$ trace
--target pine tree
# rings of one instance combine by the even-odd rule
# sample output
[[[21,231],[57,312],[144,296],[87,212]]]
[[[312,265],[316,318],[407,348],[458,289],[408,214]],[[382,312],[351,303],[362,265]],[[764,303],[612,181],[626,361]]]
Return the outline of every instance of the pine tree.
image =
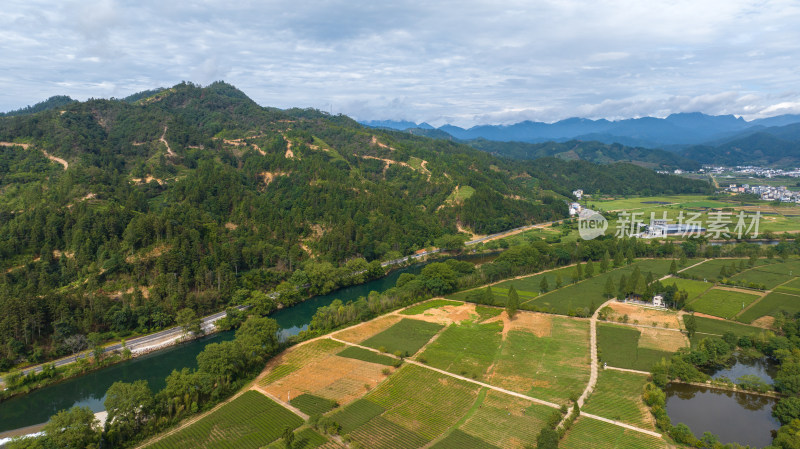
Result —
[[[681,256],[679,260],[679,266],[682,268],[686,266],[688,262],[687,256],[685,254],[681,254]]]
[[[483,303],[487,305],[494,305],[494,296],[492,291],[491,286],[487,286],[487,287],[484,292],[483,299]]]
[[[624,261],[622,251],[618,249],[614,256],[614,261],[613,263],[615,268],[621,267]]]
[[[583,267],[582,265],[579,261],[576,265],[575,270],[575,281],[582,279],[583,279]]]
[[[563,280],[561,275],[559,272],[556,277],[556,282],[555,280],[556,285],[556,289],[561,288],[563,284]]]
[[[548,281],[546,276],[542,276],[542,278],[540,282],[540,290],[542,293],[546,293],[549,289]]]
[[[673,259],[670,266],[669,271],[669,273],[673,275],[677,274],[677,265],[675,260]]]
[[[618,290],[617,299],[621,300],[626,298],[627,296],[627,280],[625,275],[623,274],[620,278],[618,286]]]
[[[628,265],[632,264],[635,260],[635,257],[634,252],[632,248],[629,248],[626,254],[627,263]]]
[[[608,251],[609,250],[606,250],[600,263],[600,272],[605,274],[608,270],[610,266],[610,255]]]
[[[728,273],[725,266],[723,265],[720,270],[720,272],[718,276],[718,278],[722,279],[727,277],[728,275]]]
[[[513,285],[509,289],[508,293],[507,302],[505,310],[509,318],[513,319],[516,313],[519,306],[519,297],[517,292]]]
[[[586,265],[585,274],[586,278],[590,278],[593,277],[594,273],[594,266],[593,261],[589,260]]]
[[[604,291],[604,296],[607,298],[611,298],[614,296],[615,292],[615,287],[612,279],[609,275],[605,284]]]
[[[634,293],[635,293],[640,296],[644,296],[647,289],[647,286],[644,279],[641,277],[639,277],[635,285],[634,289]]]

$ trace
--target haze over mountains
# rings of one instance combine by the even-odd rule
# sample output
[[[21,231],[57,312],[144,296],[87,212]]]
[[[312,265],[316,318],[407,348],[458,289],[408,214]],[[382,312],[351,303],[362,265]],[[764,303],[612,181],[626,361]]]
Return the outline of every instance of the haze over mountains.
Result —
[[[582,158],[596,162],[607,160],[624,160],[667,168],[675,167],[690,168],[694,163],[747,164],[771,165],[782,164],[800,164],[800,115],[783,115],[749,121],[731,115],[713,116],[700,113],[679,113],[663,118],[648,117],[615,121],[572,118],[552,123],[526,121],[510,125],[480,125],[466,129],[447,124],[437,128],[424,123],[418,125],[407,121],[362,121],[367,126],[397,129],[436,138],[453,138],[470,143],[474,146],[495,153],[521,158],[552,156],[560,157],[574,146],[561,147],[549,145],[550,151],[539,145],[545,142],[564,142],[577,141],[624,145],[613,149],[617,156],[597,155],[595,151],[583,156],[572,153],[565,158]],[[647,149],[661,149],[677,153],[677,159],[662,152],[653,154]],[[484,141],[513,142],[513,146],[498,144],[488,144]]]

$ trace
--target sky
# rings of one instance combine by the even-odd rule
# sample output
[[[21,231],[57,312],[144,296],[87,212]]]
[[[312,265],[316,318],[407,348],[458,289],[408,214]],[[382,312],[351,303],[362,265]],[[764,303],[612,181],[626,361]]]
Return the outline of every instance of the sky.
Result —
[[[362,120],[408,120],[440,125],[508,124],[526,120],[551,122],[570,117],[619,119],[647,116],[663,117],[676,112],[702,112],[715,115],[730,114],[750,119],[800,112],[800,0],[681,0],[443,1],[282,0],[260,1],[80,0],[4,0],[0,26],[0,111],[32,105],[53,95],[68,95],[76,99],[122,97],[146,89],[171,86],[185,80],[204,85],[220,79],[235,85],[262,106],[312,107]]]

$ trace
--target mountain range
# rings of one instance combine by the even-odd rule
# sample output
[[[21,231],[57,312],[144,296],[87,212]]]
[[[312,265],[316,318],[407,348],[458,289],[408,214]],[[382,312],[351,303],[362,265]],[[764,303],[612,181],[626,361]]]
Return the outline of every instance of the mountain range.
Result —
[[[785,115],[748,121],[731,115],[713,116],[700,113],[679,113],[663,118],[648,117],[615,121],[572,118],[553,123],[525,121],[511,125],[481,125],[466,129],[447,124],[438,128],[406,122],[379,121],[364,122],[370,126],[404,130],[411,133],[436,138],[455,139],[494,153],[513,157],[530,158],[549,156],[586,159],[593,162],[628,161],[656,168],[689,168],[699,163],[735,165],[753,164],[766,165],[800,165],[800,115]],[[572,142],[594,142],[594,144],[579,144],[583,151],[570,153]],[[567,143],[560,147],[553,143]],[[603,147],[599,144],[616,145]],[[667,151],[678,156],[669,156]]]

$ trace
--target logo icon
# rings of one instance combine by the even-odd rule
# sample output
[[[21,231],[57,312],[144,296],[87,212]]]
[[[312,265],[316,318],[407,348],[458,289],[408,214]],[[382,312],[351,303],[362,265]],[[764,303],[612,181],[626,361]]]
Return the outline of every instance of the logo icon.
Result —
[[[585,218],[581,217],[578,221],[578,228],[581,238],[585,240],[591,240],[604,234],[608,227],[608,222],[600,213],[595,213],[590,216]]]

